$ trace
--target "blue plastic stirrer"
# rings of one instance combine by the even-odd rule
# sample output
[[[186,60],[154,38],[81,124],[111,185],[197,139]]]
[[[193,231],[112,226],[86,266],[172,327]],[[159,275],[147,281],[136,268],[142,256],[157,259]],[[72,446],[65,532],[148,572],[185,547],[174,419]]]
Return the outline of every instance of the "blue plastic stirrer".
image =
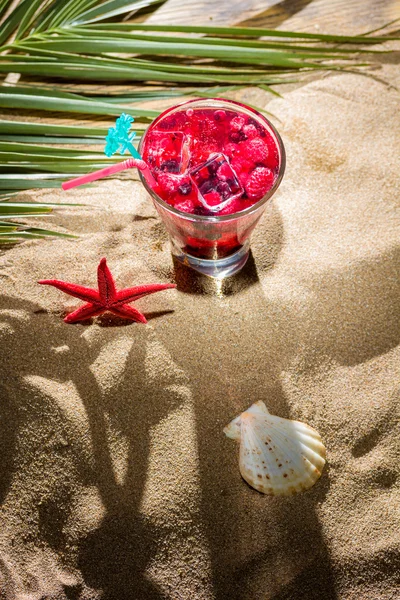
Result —
[[[121,116],[116,119],[115,127],[109,128],[106,140],[106,144],[104,152],[109,158],[118,151],[122,156],[127,149],[134,158],[142,160],[142,158],[139,153],[132,144],[132,140],[136,137],[136,132],[129,132],[131,125],[134,121],[133,117],[122,112]]]

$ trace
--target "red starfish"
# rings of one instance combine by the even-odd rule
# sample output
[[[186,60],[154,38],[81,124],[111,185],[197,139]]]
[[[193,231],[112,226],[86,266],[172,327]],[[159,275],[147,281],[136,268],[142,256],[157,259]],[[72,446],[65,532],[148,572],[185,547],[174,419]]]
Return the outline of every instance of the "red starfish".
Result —
[[[117,291],[113,277],[106,263],[106,258],[102,258],[98,267],[98,290],[79,285],[56,280],[41,280],[37,283],[53,286],[70,295],[86,301],[86,304],[66,316],[64,320],[67,323],[72,323],[100,315],[106,311],[109,311],[118,316],[140,322],[147,323],[145,316],[138,310],[128,305],[130,303],[149,294],[171,288],[176,288],[176,284],[151,284],[132,287]]]

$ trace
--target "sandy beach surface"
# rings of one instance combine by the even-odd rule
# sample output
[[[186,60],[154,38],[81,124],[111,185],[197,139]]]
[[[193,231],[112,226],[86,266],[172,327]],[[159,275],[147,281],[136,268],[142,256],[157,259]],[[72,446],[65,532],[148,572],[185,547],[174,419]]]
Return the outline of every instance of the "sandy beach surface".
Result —
[[[251,256],[243,272],[220,285],[172,262],[166,232],[138,180],[104,181],[94,188],[62,194],[51,190],[23,193],[21,200],[84,202],[89,206],[61,211],[39,222],[80,234],[79,240],[34,240],[0,252],[1,401],[0,406],[0,599],[9,600],[399,600],[400,596],[400,441],[399,430],[400,368],[400,226],[399,203],[400,139],[399,92],[367,77],[348,74],[325,77],[287,92],[281,100],[256,89],[240,92],[244,101],[269,108],[286,145],[288,164],[285,179],[253,235]],[[311,490],[291,498],[270,498],[248,487],[238,474],[238,445],[224,436],[222,428],[234,417],[260,398],[273,414],[305,421],[317,429],[326,443],[328,463],[321,478]],[[61,317],[81,303],[52,288],[37,285],[39,278],[56,278],[95,287],[98,260],[105,255],[119,286],[176,281],[178,288],[143,298],[136,306],[146,314],[150,324],[131,323],[106,315],[85,324],[65,325]],[[379,75],[400,86],[399,66],[387,63]]]

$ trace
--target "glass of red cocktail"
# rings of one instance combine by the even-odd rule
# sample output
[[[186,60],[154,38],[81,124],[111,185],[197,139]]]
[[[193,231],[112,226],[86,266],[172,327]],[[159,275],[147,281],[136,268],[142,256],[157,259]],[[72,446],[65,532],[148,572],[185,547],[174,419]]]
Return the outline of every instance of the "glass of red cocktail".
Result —
[[[178,260],[204,274],[221,279],[234,274],[244,266],[249,253],[250,235],[265,210],[266,204],[278,187],[285,171],[285,151],[281,138],[271,123],[256,110],[234,101],[218,99],[192,100],[166,110],[147,129],[140,142],[139,151],[154,177],[150,180],[140,172],[141,181],[152,198],[155,206],[170,236],[172,253]]]

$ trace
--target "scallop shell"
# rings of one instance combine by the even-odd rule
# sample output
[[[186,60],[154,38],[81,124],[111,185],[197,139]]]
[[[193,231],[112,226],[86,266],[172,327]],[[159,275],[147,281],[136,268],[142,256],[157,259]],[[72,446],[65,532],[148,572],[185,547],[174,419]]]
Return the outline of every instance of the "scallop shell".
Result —
[[[224,428],[224,433],[229,437],[240,441],[240,451],[239,466],[241,475],[250,486],[265,494],[276,495],[290,495],[312,487],[321,475],[325,462],[326,450],[317,431],[304,423],[271,415],[263,402],[258,401],[232,421],[228,426]]]

